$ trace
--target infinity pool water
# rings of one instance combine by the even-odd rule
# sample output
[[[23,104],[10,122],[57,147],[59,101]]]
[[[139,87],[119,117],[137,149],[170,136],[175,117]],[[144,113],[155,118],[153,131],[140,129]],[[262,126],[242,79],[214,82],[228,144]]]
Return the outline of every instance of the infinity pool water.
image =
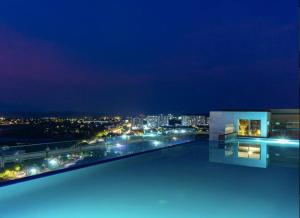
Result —
[[[295,218],[299,216],[298,158],[297,153],[299,149],[289,150],[285,146],[269,150],[274,157],[267,157],[269,164],[265,167],[253,167],[215,161],[217,156],[211,156],[215,152],[230,154],[228,148],[220,146],[210,149],[207,141],[199,141],[140,155],[54,175],[2,187],[0,189],[0,217],[33,218],[57,218],[61,217],[84,218],[94,217],[115,218],[148,218],[178,218],[202,218],[285,218]],[[238,151],[243,152],[244,147]],[[265,158],[261,155],[259,159]]]

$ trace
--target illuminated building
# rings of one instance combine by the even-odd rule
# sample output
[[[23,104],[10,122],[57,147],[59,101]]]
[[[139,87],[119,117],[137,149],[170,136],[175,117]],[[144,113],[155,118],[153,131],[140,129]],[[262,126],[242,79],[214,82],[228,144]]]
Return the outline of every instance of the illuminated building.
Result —
[[[159,127],[159,116],[147,116],[146,119],[147,124],[146,124],[149,129],[154,129]]]
[[[169,122],[170,116],[169,115],[165,116],[167,115],[160,115],[158,121],[159,122],[158,125],[161,126],[169,126]]]
[[[152,129],[153,129],[164,126],[169,126],[169,121],[171,116],[172,118],[172,115],[167,115],[159,114],[161,115],[147,116],[145,120],[146,120],[146,124],[147,128]]]
[[[132,130],[141,130],[143,129],[144,119],[140,117],[134,117],[132,120]]]
[[[195,115],[183,115],[181,118],[182,126],[195,126],[206,125],[206,118],[205,116]]]
[[[290,109],[278,110],[271,109],[273,110],[259,111],[214,111],[210,112],[209,123],[209,132],[210,140],[222,140],[230,135],[237,137],[254,137],[261,138],[274,137],[299,138],[299,109]]]

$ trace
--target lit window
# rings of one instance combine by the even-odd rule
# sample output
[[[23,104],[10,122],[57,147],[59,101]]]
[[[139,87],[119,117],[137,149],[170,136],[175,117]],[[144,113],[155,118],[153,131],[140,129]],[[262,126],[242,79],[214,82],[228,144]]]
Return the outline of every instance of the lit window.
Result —
[[[250,120],[240,119],[239,122],[239,130],[238,135],[243,136],[261,136],[261,121],[259,120]]]
[[[255,145],[243,144],[239,144],[238,147],[238,157],[241,158],[256,159],[260,159],[260,154],[261,152],[260,145]]]

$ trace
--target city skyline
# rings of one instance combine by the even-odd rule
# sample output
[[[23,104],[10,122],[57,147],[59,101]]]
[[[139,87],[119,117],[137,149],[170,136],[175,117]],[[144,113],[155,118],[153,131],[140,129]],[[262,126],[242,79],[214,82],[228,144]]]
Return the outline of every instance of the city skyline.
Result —
[[[254,218],[294,218],[299,217],[299,142],[300,137],[299,76],[299,26],[300,0],[253,0],[249,1],[227,0],[145,1],[131,0],[97,1],[14,0],[1,2],[0,11],[0,208],[2,217],[21,218],[99,218],[140,218]]]
[[[0,112],[61,112],[145,114],[172,113],[207,113],[211,110],[238,108],[264,109],[269,108],[298,108],[298,37],[297,33],[298,19],[297,1],[266,1],[236,2],[220,1],[216,4],[208,1],[204,2],[190,0],[183,5],[179,1],[146,3],[132,1],[125,3],[121,1],[110,3],[91,2],[83,5],[78,1],[73,1],[71,5],[63,1],[58,4],[48,1],[44,1],[37,4],[23,1],[4,2],[0,10]]]

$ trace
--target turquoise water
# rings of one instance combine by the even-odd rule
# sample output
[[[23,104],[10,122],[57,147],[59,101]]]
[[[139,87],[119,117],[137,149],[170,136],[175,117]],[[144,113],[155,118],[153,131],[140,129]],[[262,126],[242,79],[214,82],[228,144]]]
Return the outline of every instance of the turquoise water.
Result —
[[[101,164],[33,180],[7,186],[0,188],[0,206],[1,216],[6,218],[13,217],[31,218],[40,217],[54,218],[65,217],[80,218],[95,217],[116,218],[120,217],[137,218],[145,217],[154,218],[200,217],[207,218],[219,217],[232,218],[290,218],[299,217],[299,186],[297,157],[298,148],[290,148],[283,145],[276,148],[268,148],[268,163],[265,167],[261,167],[237,165],[232,162],[216,162],[216,157],[211,160],[211,154],[217,151],[219,158],[223,158],[221,154],[227,154],[230,149],[222,145],[209,147],[207,141],[200,141],[191,143],[115,161]],[[264,157],[261,155],[259,160]]]

